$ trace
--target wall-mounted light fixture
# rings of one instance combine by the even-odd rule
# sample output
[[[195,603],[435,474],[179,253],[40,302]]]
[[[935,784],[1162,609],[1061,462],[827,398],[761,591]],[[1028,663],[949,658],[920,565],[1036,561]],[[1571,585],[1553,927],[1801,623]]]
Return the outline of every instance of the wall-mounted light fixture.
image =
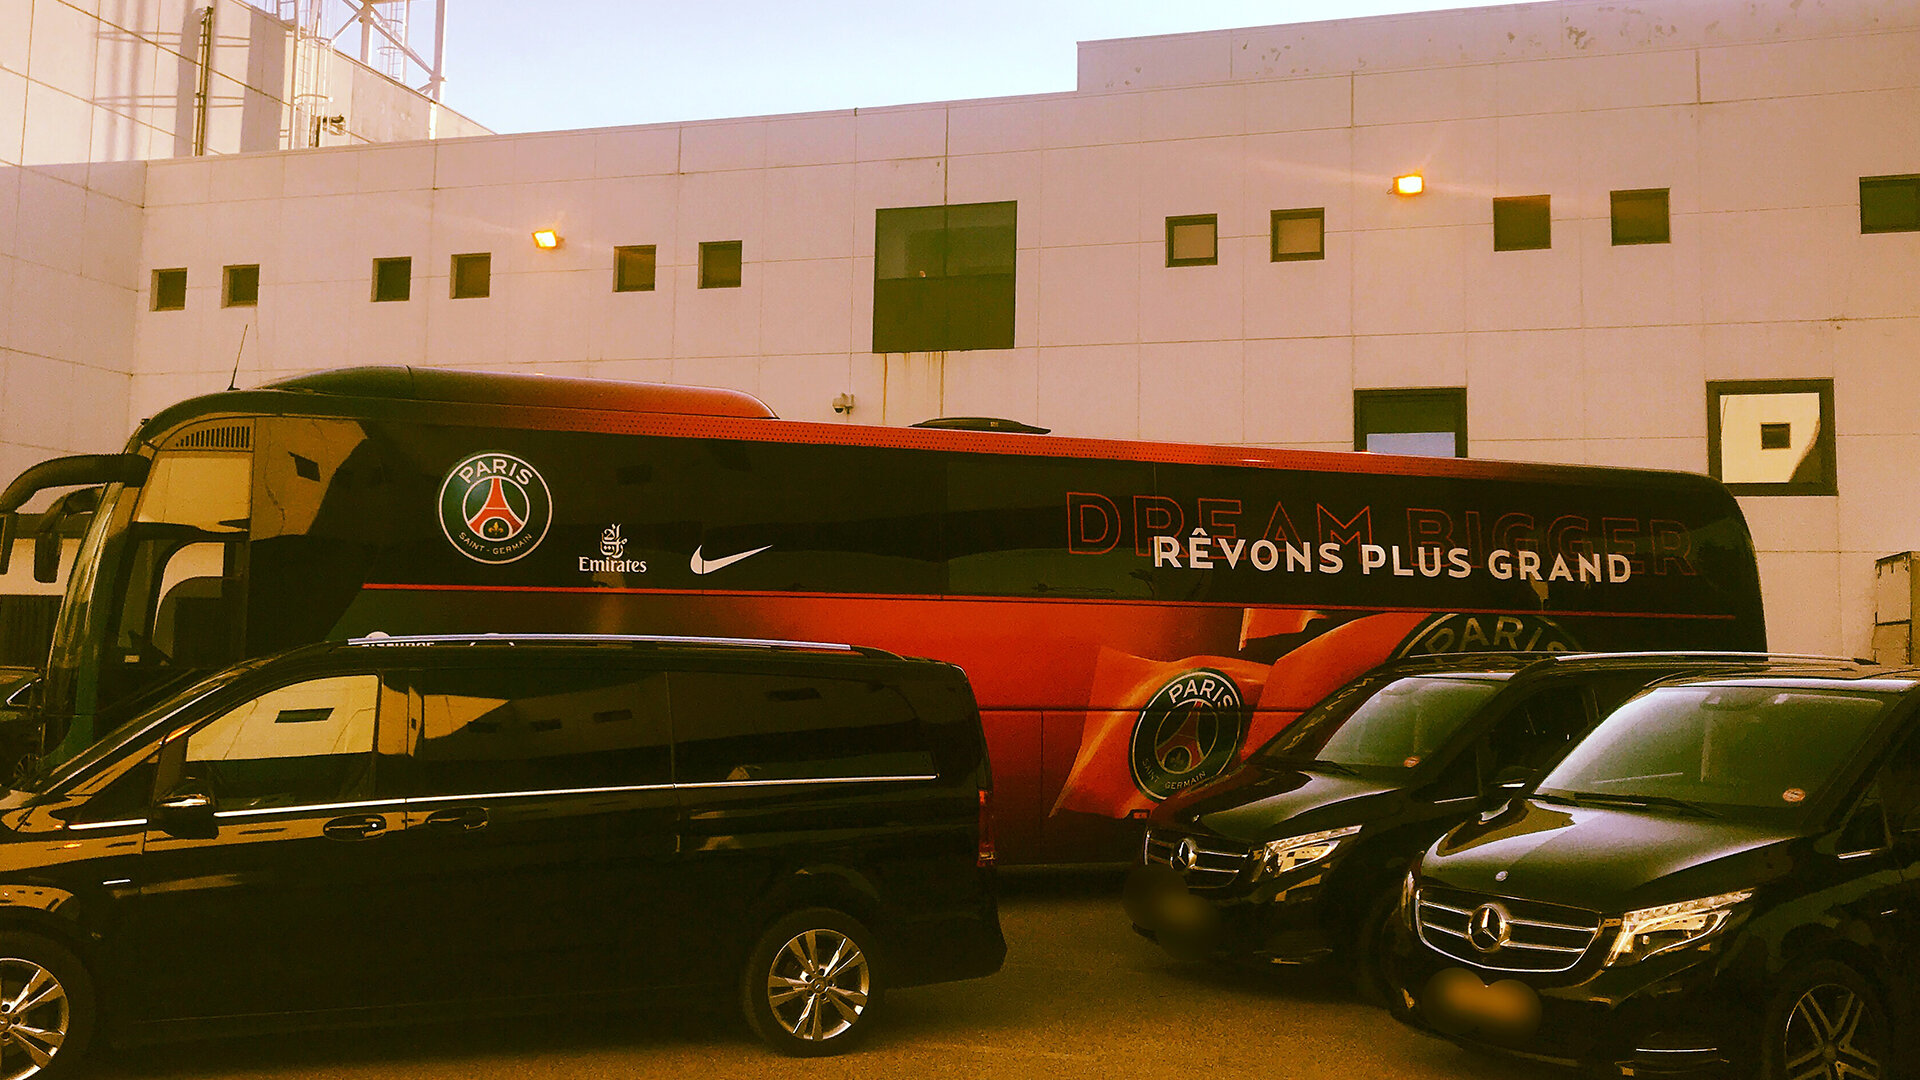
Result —
[[[561,245],[562,239],[554,229],[543,229],[532,232],[533,241],[537,247],[543,250],[553,250]]]
[[[1424,179],[1421,174],[1415,173],[1397,176],[1393,179],[1392,190],[1396,195],[1405,196],[1415,196],[1424,193]]]

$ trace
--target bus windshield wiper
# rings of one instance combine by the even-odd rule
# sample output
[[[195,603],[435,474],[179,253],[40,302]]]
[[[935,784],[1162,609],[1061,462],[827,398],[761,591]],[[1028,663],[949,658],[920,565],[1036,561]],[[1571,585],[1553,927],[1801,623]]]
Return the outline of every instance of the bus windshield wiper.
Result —
[[[1306,763],[1303,768],[1313,770],[1327,772],[1339,775],[1356,777],[1360,775],[1357,770],[1351,766],[1341,763],[1324,759],[1315,759]]]
[[[1673,797],[1660,795],[1634,795],[1588,792],[1569,792],[1556,797],[1577,804],[1592,804],[1639,809],[1658,807],[1676,809],[1699,816],[1718,818],[1720,814],[1697,803]]]

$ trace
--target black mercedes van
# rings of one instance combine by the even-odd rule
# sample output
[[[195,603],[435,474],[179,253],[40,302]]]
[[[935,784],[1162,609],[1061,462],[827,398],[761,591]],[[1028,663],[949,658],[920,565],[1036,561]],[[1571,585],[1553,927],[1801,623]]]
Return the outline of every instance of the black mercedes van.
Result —
[[[1448,829],[1505,800],[1551,765],[1613,708],[1654,681],[1680,674],[1832,660],[1793,660],[1756,653],[1660,652],[1600,654],[1461,654],[1405,660],[1381,666],[1326,697],[1220,781],[1161,803],[1148,817],[1140,865],[1130,875],[1124,901],[1135,930],[1180,954],[1287,964],[1333,959],[1346,965],[1362,998],[1382,1000],[1387,988],[1379,965],[1399,906],[1401,881],[1409,865]]]
[[[1844,670],[1686,680],[1653,688],[1616,711],[1523,797],[1455,829],[1426,853],[1406,879],[1402,948],[1393,963],[1395,1012],[1403,1019],[1462,1043],[1624,1076],[1712,1069],[1776,1078],[1875,1080],[1900,1073],[1920,1045],[1920,671]]]
[[[858,1040],[888,989],[993,973],[1005,957],[992,884],[988,762],[971,687],[956,667],[843,645],[703,639],[495,635],[367,639],[308,647],[230,668],[131,721],[0,799],[0,1075],[73,1068],[95,1036],[120,1040],[221,1028],[621,1003],[644,993],[725,990],[772,1047],[799,1056],[839,1051]]]

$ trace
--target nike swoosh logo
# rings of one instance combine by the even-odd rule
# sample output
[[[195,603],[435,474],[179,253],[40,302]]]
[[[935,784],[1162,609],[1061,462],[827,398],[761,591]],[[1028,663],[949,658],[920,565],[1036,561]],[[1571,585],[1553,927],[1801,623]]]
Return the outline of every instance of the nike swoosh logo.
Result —
[[[769,549],[772,545],[761,547],[718,559],[706,560],[702,558],[701,548],[697,546],[690,560],[690,568],[695,575],[704,575],[718,571]]]

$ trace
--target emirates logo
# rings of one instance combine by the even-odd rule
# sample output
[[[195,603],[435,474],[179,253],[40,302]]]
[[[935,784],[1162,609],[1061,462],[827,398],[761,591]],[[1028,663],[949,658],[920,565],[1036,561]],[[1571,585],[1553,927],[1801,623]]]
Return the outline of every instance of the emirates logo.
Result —
[[[552,519],[552,498],[544,479],[532,465],[517,456],[496,451],[472,455],[455,465],[445,477],[439,496],[439,515],[444,534],[455,548],[477,562],[502,565],[518,560],[533,551],[543,540]]]

